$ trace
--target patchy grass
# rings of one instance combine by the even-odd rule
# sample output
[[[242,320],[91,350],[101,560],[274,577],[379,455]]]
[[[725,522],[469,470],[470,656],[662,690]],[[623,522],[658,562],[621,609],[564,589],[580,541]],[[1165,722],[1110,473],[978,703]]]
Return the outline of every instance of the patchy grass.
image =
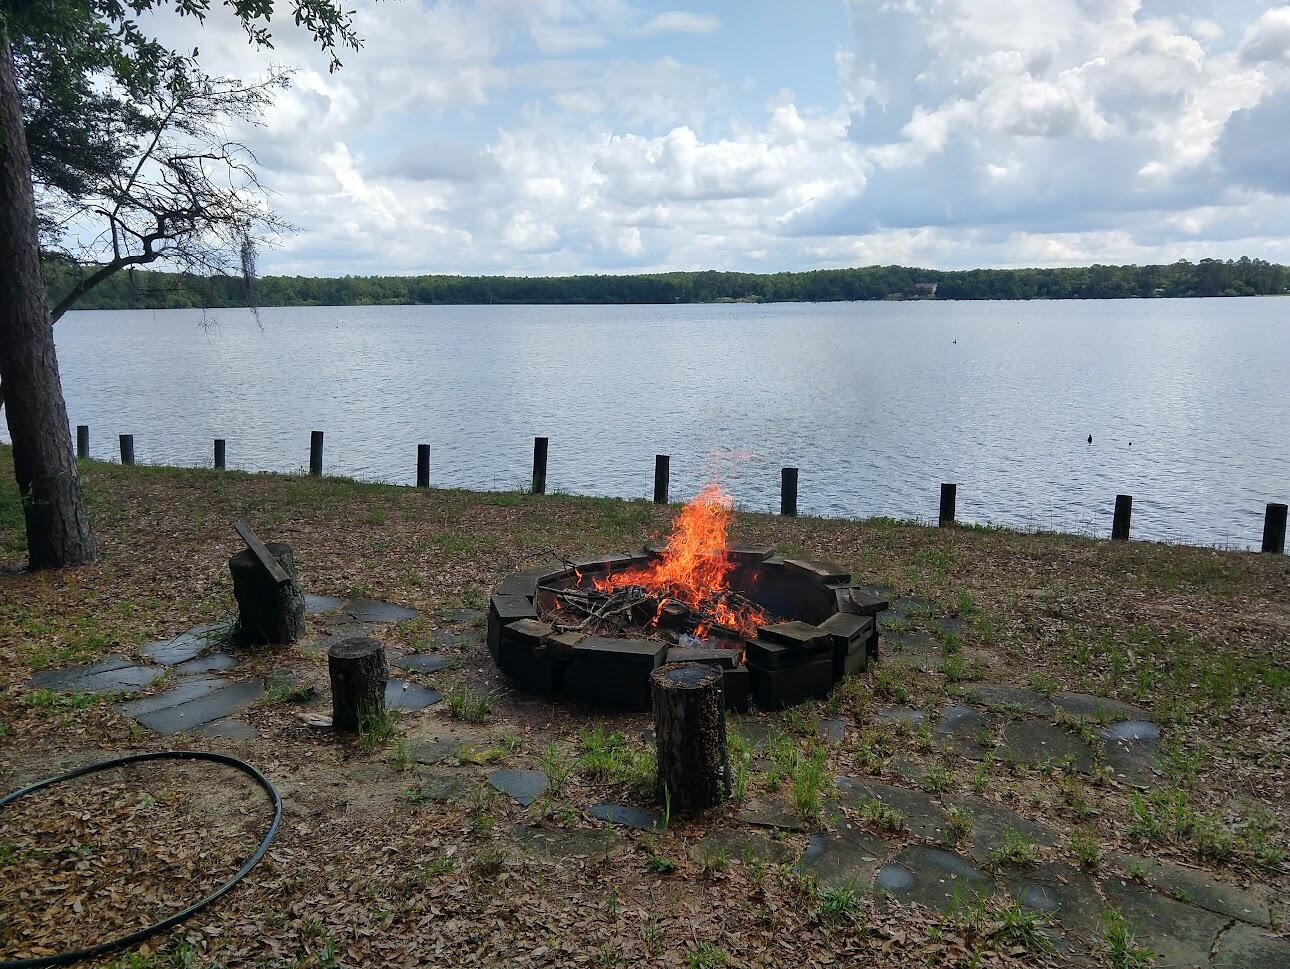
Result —
[[[455,684],[443,695],[446,708],[453,717],[467,722],[480,723],[488,721],[494,713],[497,696],[494,692],[482,691],[464,684]]]

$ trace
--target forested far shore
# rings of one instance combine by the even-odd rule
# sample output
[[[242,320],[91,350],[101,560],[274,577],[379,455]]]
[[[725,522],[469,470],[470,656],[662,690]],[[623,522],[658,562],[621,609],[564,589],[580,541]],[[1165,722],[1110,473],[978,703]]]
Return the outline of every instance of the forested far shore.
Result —
[[[199,307],[446,304],[565,304],[858,301],[892,299],[989,300],[1216,297],[1290,294],[1290,267],[1246,257],[1236,260],[1182,261],[1169,265],[943,271],[893,266],[763,274],[713,271],[695,271],[632,275],[586,275],[559,277],[465,276],[444,275],[311,277],[265,276],[248,283],[244,278],[149,271],[118,273],[77,301],[76,309],[158,309]],[[94,267],[50,260],[45,267],[50,293],[56,301]]]

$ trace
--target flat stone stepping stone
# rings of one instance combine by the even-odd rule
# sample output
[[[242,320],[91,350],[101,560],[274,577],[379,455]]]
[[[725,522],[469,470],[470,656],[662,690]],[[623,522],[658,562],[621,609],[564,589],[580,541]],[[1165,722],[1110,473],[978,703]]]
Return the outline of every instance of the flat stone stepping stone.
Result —
[[[495,771],[488,776],[488,783],[497,790],[511,797],[523,806],[528,807],[548,790],[548,779],[543,771],[534,770],[503,768]]]
[[[973,824],[968,837],[969,853],[977,862],[988,863],[992,853],[1003,845],[1009,829],[1044,847],[1051,847],[1057,844],[1058,838],[1054,831],[1001,805],[983,798],[967,795],[960,795],[948,800],[972,814]]]
[[[1290,941],[1251,926],[1237,923],[1220,937],[1213,953],[1212,969],[1284,969],[1290,965]]]
[[[908,903],[917,903],[943,913],[950,912],[993,895],[995,888],[993,880],[974,866],[969,859],[949,850],[923,845],[914,845],[904,849],[879,870],[874,882],[874,897]]]
[[[908,623],[910,617],[903,611],[893,608],[888,608],[877,613],[875,617],[880,627],[885,624],[898,623]]]
[[[458,648],[481,643],[484,638],[477,632],[456,632],[449,630],[437,629],[432,632],[431,637],[435,644],[442,647]]]
[[[387,708],[411,711],[423,709],[442,700],[442,695],[437,691],[403,679],[392,678],[387,681],[385,699]]]
[[[914,630],[882,634],[884,641],[895,650],[902,652],[929,652],[937,650],[939,646],[938,642],[926,632]]]
[[[335,640],[359,637],[374,637],[382,624],[354,620],[345,613],[334,613],[323,618],[322,627],[325,637],[310,644],[309,649],[325,652]]]
[[[598,862],[608,858],[624,844],[622,837],[609,828],[574,828],[564,829],[540,827],[520,824],[513,829],[514,836],[527,851],[553,861],[562,862],[577,859]]]
[[[866,595],[885,598],[889,596],[891,591],[889,587],[879,584],[863,584],[857,583],[852,586]]]
[[[1159,773],[1160,727],[1151,721],[1139,721],[1131,720],[1117,723],[1101,728],[1096,732],[1103,742],[1102,755],[1109,769],[1122,779],[1134,784],[1143,786],[1152,784]]]
[[[399,623],[416,617],[418,613],[413,609],[380,600],[366,599],[354,599],[345,607],[344,612],[354,620],[360,622],[370,622],[386,624]]]
[[[930,616],[937,611],[938,606],[933,600],[920,596],[909,596],[896,599],[890,603],[891,608],[911,616],[917,614]]]
[[[793,847],[766,831],[728,828],[719,828],[706,835],[691,850],[692,857],[701,864],[720,859],[745,862],[762,861],[777,864],[788,864],[796,853]]]
[[[1044,913],[1067,934],[1088,943],[1097,937],[1104,906],[1096,893],[1095,884],[1087,872],[1063,863],[1047,862],[1025,869],[1012,869],[1005,877],[1007,888],[1015,900],[1024,907]],[[1084,946],[1063,940],[1068,947],[1080,952]]]
[[[304,594],[306,614],[315,615],[331,612],[339,609],[345,600],[338,597],[310,594]]]
[[[184,678],[168,690],[148,696],[114,705],[114,710],[127,716],[135,718],[141,715],[172,707],[206,695],[229,685],[231,681],[222,677],[206,675]]]
[[[212,688],[208,680],[188,681],[161,695],[133,703],[145,703],[150,700],[166,703],[131,715],[141,724],[159,733],[170,734],[192,729],[210,722],[231,716],[257,700],[263,694],[263,683],[259,680],[230,681],[217,679],[219,685]],[[201,687],[202,691],[195,695],[187,695],[184,689],[189,687]]]
[[[460,623],[475,623],[485,619],[485,612],[475,609],[449,609],[438,611],[437,615],[444,621]]]
[[[454,801],[466,794],[466,785],[459,776],[448,774],[439,774],[426,776],[418,785],[411,789],[411,794],[415,800],[427,802],[442,803]]]
[[[970,683],[963,688],[963,696],[970,701],[995,710],[1024,712],[1041,716],[1052,716],[1056,710],[1054,703],[1043,695],[1031,689],[991,683]]]
[[[995,721],[993,717],[969,706],[958,704],[951,704],[942,709],[933,728],[934,737],[941,747],[950,749],[969,759],[983,760],[989,751],[993,750],[993,732]]]
[[[904,815],[905,826],[913,836],[930,840],[945,840],[949,836],[950,827],[947,814],[937,799],[925,792],[886,784],[864,778],[839,777],[837,781],[839,803],[851,810],[860,812],[868,800],[877,800]]]
[[[1229,918],[1177,901],[1143,886],[1113,876],[1102,880],[1102,889],[1108,903],[1121,911],[1140,944],[1159,954],[1160,958],[1151,963],[1152,969],[1191,969],[1210,966],[1210,953],[1219,934],[1228,924]]]
[[[790,831],[806,831],[806,826],[802,819],[791,810],[785,802],[777,798],[748,800],[736,816],[737,820],[752,825]]]
[[[391,659],[390,665],[403,669],[423,673],[433,673],[460,665],[456,659],[435,653],[417,653],[413,654],[407,654]]]
[[[959,636],[965,633],[967,629],[967,625],[960,617],[954,616],[949,616],[934,620],[930,623],[930,627],[946,635],[952,635]]]
[[[230,638],[231,626],[227,623],[213,623],[198,626],[168,640],[157,641],[142,648],[144,655],[154,662],[171,665],[193,659],[209,648],[225,642]]]
[[[834,832],[812,834],[807,847],[798,864],[798,870],[813,877],[819,886],[827,890],[849,885],[860,891],[868,891],[878,870],[891,853],[891,846],[877,836],[861,829],[853,827]]]
[[[227,653],[214,653],[206,656],[195,658],[179,664],[174,668],[174,672],[181,675],[191,675],[200,673],[221,672],[237,666],[237,658]]]
[[[412,757],[418,764],[431,765],[438,764],[450,760],[455,763],[459,761],[458,753],[462,746],[460,738],[445,737],[416,741],[413,746]]]
[[[586,809],[590,815],[613,825],[619,825],[640,830],[661,830],[664,823],[662,817],[656,812],[631,805],[609,802],[600,802],[592,805]]]
[[[817,730],[819,738],[829,745],[841,745],[845,740],[846,730],[848,725],[846,721],[838,719],[820,719]]]
[[[925,715],[923,710],[911,707],[890,705],[883,705],[876,708],[874,712],[874,718],[876,723],[900,723],[915,726],[919,725],[923,722]]]
[[[1052,695],[1053,704],[1073,715],[1109,721],[1120,720],[1150,720],[1150,712],[1138,706],[1122,701],[1079,693],[1063,692]]]
[[[747,739],[756,747],[764,746],[774,732],[771,724],[766,721],[746,718],[731,718],[730,722],[732,727],[742,736]],[[651,735],[648,742],[654,743],[653,731],[650,731]]]
[[[1267,928],[1271,927],[1271,901],[1263,890],[1250,891],[1215,878],[1205,871],[1162,860],[1118,853],[1109,856],[1113,864],[1125,871],[1132,866],[1152,888],[1213,912]]]
[[[256,739],[259,735],[257,730],[248,723],[242,720],[233,718],[226,718],[206,723],[190,731],[193,735],[198,736],[238,740]]]
[[[139,665],[125,655],[114,655],[92,664],[38,672],[29,679],[30,685],[64,693],[133,694],[145,689],[165,672],[159,666]]]
[[[1034,719],[1009,723],[1005,727],[1000,755],[1011,762],[1035,765],[1069,763],[1078,771],[1087,773],[1094,767],[1095,759],[1092,751],[1082,738],[1066,728],[1046,720]]]

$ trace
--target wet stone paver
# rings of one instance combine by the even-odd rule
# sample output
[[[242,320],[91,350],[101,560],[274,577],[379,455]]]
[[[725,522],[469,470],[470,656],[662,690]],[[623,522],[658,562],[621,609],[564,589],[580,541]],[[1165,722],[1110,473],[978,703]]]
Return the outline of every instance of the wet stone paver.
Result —
[[[92,664],[38,672],[28,681],[31,686],[66,693],[128,694],[141,692],[166,672],[158,666],[136,664],[128,656],[114,655]]]
[[[1043,716],[1052,716],[1055,712],[1056,708],[1053,702],[1039,693],[1030,689],[990,683],[970,683],[963,688],[963,697],[969,701],[993,709],[1011,712],[1018,711]]]
[[[1208,966],[1210,953],[1219,934],[1228,924],[1228,918],[1170,898],[1143,886],[1113,876],[1102,880],[1102,890],[1109,904],[1120,910],[1140,943],[1159,955],[1159,959],[1151,964],[1154,969],[1191,969]]]
[[[1021,906],[1045,913],[1062,932],[1054,934],[1062,949],[1078,953],[1097,937],[1103,906],[1097,895],[1092,877],[1087,872],[1062,863],[1048,862],[1022,868],[1012,868],[1005,874],[1004,881],[1009,892]]]
[[[845,885],[867,892],[884,860],[892,854],[892,847],[878,836],[858,828],[848,827],[838,831],[818,832],[811,835],[808,845],[798,864],[799,871],[812,876],[820,887],[829,890]]]
[[[392,678],[387,681],[385,699],[388,708],[397,710],[414,711],[421,710],[442,700],[442,696],[439,692],[408,680]]]
[[[607,858],[623,846],[623,838],[610,828],[548,828],[526,825],[517,825],[513,830],[514,836],[526,851],[551,861],[562,862],[573,860],[583,860],[590,863],[597,863]]]
[[[791,845],[777,838],[767,831],[732,828],[721,828],[708,833],[694,845],[690,855],[700,864],[713,864],[724,861],[760,861],[778,864],[785,864],[791,861],[796,853]]]
[[[876,800],[904,815],[904,823],[912,836],[932,841],[944,841],[949,835],[950,827],[947,814],[938,799],[921,791],[885,784],[865,778],[839,777],[837,783],[839,804],[851,810],[862,813],[867,801]]]
[[[936,741],[941,747],[950,749],[969,759],[982,760],[993,747],[992,736],[996,721],[993,717],[967,705],[953,704],[942,709],[933,729]]]
[[[390,624],[402,622],[416,617],[418,613],[414,609],[379,600],[367,599],[354,599],[344,606],[344,613],[357,622],[368,622]]]
[[[488,783],[497,790],[511,797],[524,807],[528,807],[547,791],[548,785],[547,776],[542,771],[504,768],[495,771],[488,776]]]
[[[317,615],[334,611],[340,608],[346,600],[336,597],[311,594],[304,594],[305,610],[307,615]]]
[[[390,665],[402,669],[423,673],[431,673],[453,668],[459,665],[458,661],[454,658],[435,653],[414,653],[395,657],[390,660]]]
[[[1113,774],[1131,783],[1144,786],[1153,784],[1159,772],[1160,730],[1158,725],[1150,721],[1135,720],[1116,723],[1099,729],[1097,733],[1103,742],[1102,755],[1107,766]]]
[[[1237,923],[1221,934],[1213,950],[1212,969],[1284,969],[1290,965],[1290,940],[1253,926]]]
[[[1021,835],[1038,845],[1048,847],[1055,845],[1058,840],[1056,832],[1001,805],[983,798],[970,795],[959,795],[946,800],[968,812],[972,819],[972,826],[967,837],[970,855],[981,864],[989,862],[993,853],[1003,846],[1010,830]]]
[[[230,641],[232,627],[227,623],[213,623],[196,627],[170,639],[152,643],[144,647],[142,651],[149,660],[165,665],[172,665],[195,659],[207,650]]]
[[[952,911],[995,894],[994,880],[972,864],[970,860],[950,850],[924,845],[913,845],[902,850],[878,871],[874,884],[875,897],[906,903],[918,903],[942,913]]]
[[[182,682],[170,691],[140,700],[117,706],[118,711],[135,718],[141,724],[159,733],[170,734],[192,729],[212,721],[226,718],[240,711],[258,699],[263,694],[263,683],[259,680],[232,681],[211,677]]]
[[[237,666],[237,658],[230,654],[220,652],[194,658],[178,664],[174,668],[175,673],[181,675],[190,675],[202,673],[221,672]]]
[[[765,798],[748,800],[737,814],[737,819],[744,823],[762,827],[774,828],[787,831],[805,831],[805,825],[799,816],[794,813],[787,803],[777,798]]]
[[[1108,860],[1125,872],[1131,867],[1141,873],[1144,881],[1153,888],[1213,912],[1264,927],[1271,927],[1271,903],[1267,893],[1258,889],[1248,890],[1219,880],[1204,871],[1161,860],[1117,853]]]
[[[1135,705],[1117,700],[1078,693],[1062,692],[1053,695],[1052,702],[1058,707],[1073,715],[1087,717],[1102,721],[1123,720],[1148,720],[1151,715],[1148,711]]]
[[[618,825],[639,830],[659,830],[663,828],[663,818],[655,811],[634,806],[611,802],[601,802],[588,806],[587,813],[612,825]]]
[[[876,708],[874,712],[874,720],[878,723],[898,723],[916,726],[923,722],[925,714],[921,709],[910,707],[891,705],[883,705]]]
[[[1081,737],[1066,728],[1047,720],[1030,719],[1010,722],[1004,728],[1000,755],[1009,761],[1033,765],[1051,765],[1068,764],[1081,772],[1087,773],[1094,767],[1095,759],[1093,751]]]

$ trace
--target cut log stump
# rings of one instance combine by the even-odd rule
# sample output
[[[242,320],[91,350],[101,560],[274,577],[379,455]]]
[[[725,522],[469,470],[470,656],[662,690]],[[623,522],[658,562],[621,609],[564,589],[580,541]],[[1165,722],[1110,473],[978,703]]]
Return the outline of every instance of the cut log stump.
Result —
[[[353,731],[384,716],[388,667],[382,643],[367,637],[353,637],[334,643],[328,651],[333,713],[333,727],[338,730]]]
[[[650,674],[655,722],[659,792],[671,809],[707,809],[724,801],[730,794],[730,771],[723,694],[723,674],[720,669],[694,663],[675,663],[662,666]]]
[[[286,582],[275,581],[251,549],[242,550],[230,558],[229,565],[239,612],[239,634],[248,643],[290,644],[301,636],[305,627],[305,604],[303,592],[295,577],[292,546],[282,543],[269,543],[266,548],[290,579]]]

